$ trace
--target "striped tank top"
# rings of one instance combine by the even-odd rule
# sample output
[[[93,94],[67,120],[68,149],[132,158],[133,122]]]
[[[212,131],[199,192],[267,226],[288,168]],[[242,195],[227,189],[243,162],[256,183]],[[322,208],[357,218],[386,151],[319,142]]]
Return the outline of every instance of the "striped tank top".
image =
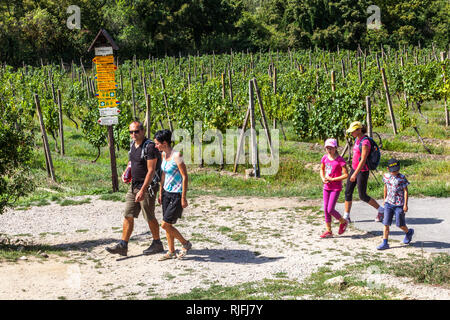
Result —
[[[163,186],[165,191],[175,193],[182,193],[182,176],[176,163],[174,160],[174,155],[172,155],[172,159],[167,162],[164,156],[161,165],[161,170],[165,173],[164,186]]]

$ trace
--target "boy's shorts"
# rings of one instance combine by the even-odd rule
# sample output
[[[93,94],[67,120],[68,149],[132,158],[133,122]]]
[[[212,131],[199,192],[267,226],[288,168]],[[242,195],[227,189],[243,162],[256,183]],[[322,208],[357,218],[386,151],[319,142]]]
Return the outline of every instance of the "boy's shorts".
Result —
[[[147,189],[146,192],[145,191],[143,200],[139,202],[135,202],[135,198],[140,189],[136,188],[134,189],[130,188],[125,198],[126,202],[125,207],[124,217],[131,217],[138,218],[140,212],[142,209],[144,219],[148,222],[155,219],[155,208],[156,192],[151,196]]]
[[[395,213],[396,221],[396,225],[397,227],[401,227],[406,226],[405,219],[405,214],[403,210],[403,206],[395,206],[390,204],[386,202],[384,208],[384,215],[383,224],[386,226],[390,226],[392,223],[393,217]]]

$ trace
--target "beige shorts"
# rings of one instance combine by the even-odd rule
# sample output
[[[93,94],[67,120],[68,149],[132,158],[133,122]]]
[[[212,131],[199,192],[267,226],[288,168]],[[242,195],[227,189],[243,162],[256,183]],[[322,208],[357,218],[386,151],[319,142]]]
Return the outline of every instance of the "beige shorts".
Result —
[[[148,222],[155,219],[155,202],[157,194],[157,188],[152,197],[147,190],[145,191],[143,200],[139,202],[135,202],[136,194],[141,190],[136,188],[134,189],[130,188],[125,197],[126,203],[125,208],[124,217],[131,217],[138,218],[140,212],[142,209],[144,219]]]

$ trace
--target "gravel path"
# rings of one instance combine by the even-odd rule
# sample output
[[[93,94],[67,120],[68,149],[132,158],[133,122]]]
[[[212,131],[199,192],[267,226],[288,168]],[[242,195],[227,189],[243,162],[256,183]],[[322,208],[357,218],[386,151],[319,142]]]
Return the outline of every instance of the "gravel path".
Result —
[[[150,240],[149,228],[141,217],[136,221],[133,235],[129,245],[128,257],[124,258],[108,254],[105,247],[116,242],[121,237],[124,203],[100,200],[95,196],[90,196],[91,202],[80,205],[66,206],[55,204],[23,210],[9,210],[0,217],[0,232],[14,239],[19,238],[38,244],[46,244],[65,249],[65,257],[52,254],[47,259],[31,258],[14,262],[0,262],[0,299],[148,299],[156,296],[163,297],[169,294],[188,292],[197,287],[208,288],[213,284],[228,286],[253,281],[276,278],[281,274],[288,278],[301,282],[324,265],[334,270],[345,268],[346,264],[360,264],[365,262],[368,256],[388,260],[412,257],[411,254],[430,256],[428,252],[402,244],[389,251],[379,252],[375,249],[381,237],[350,227],[344,235],[323,240],[318,237],[323,231],[323,217],[315,213],[321,201],[300,201],[294,198],[221,198],[208,196],[189,199],[189,206],[176,226],[186,238],[191,240],[193,247],[186,259],[157,262],[158,256],[142,256],[142,250],[148,247]],[[410,281],[379,273],[377,281],[400,289],[402,295],[392,298],[425,299],[450,299],[450,290],[435,286],[417,285]],[[156,218],[161,222],[161,207],[157,205]],[[167,242],[162,231],[163,244],[167,247]]]

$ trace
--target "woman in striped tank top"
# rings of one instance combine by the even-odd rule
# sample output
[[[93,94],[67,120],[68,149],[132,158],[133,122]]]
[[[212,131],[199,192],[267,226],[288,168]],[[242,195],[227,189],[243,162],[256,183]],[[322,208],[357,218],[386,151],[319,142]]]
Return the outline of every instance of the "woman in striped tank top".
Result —
[[[177,229],[173,226],[176,222],[181,217],[183,209],[187,207],[188,203],[186,199],[186,195],[188,183],[188,178],[186,166],[180,153],[173,150],[171,146],[171,140],[172,134],[170,130],[161,130],[156,132],[154,141],[158,150],[162,152],[161,176],[160,191],[158,201],[162,206],[163,212],[163,221],[161,226],[166,232],[169,251],[158,260],[162,261],[177,258],[181,259],[185,257],[187,253],[193,245],[183,237]],[[174,239],[178,239],[183,247],[178,257],[175,252]]]

